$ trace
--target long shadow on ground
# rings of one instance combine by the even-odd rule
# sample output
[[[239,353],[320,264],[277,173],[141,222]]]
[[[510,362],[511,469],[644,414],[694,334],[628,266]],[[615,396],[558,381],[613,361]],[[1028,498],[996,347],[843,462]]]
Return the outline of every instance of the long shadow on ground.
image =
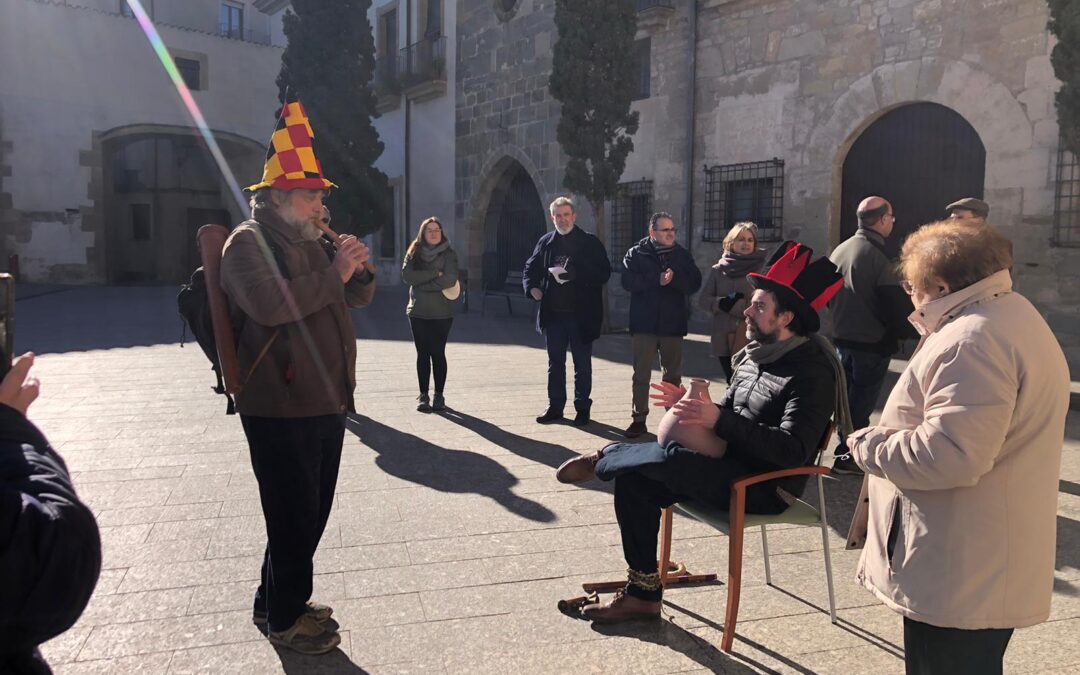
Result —
[[[356,415],[347,418],[347,429],[378,454],[376,465],[388,474],[441,492],[456,493],[474,493],[488,497],[516,515],[539,522],[555,521],[555,514],[542,505],[514,494],[510,489],[519,482],[507,469],[491,458],[471,452],[441,447],[414,435],[399,431],[365,416]]]

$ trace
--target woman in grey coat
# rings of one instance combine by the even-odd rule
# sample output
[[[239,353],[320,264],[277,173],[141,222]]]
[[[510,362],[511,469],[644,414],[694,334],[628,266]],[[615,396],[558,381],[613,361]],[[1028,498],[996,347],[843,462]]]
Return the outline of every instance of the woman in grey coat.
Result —
[[[712,354],[718,358],[729,382],[732,375],[731,357],[745,346],[747,342],[743,312],[753,291],[746,279],[748,273],[761,271],[765,260],[765,250],[758,248],[757,227],[753,222],[741,222],[734,225],[723,240],[723,255],[711,269],[710,274],[698,297],[699,307],[714,316],[711,340]]]
[[[458,275],[458,258],[443,233],[440,221],[433,216],[421,222],[418,234],[407,250],[402,269],[402,280],[410,286],[408,304],[406,309],[417,353],[417,371],[419,390],[417,410],[421,412],[441,411],[446,409],[443,392],[447,373],[445,349],[453,319],[453,301],[444,291],[456,298],[456,293],[447,289],[457,289]],[[433,370],[435,383],[434,399],[429,399],[429,383]]]

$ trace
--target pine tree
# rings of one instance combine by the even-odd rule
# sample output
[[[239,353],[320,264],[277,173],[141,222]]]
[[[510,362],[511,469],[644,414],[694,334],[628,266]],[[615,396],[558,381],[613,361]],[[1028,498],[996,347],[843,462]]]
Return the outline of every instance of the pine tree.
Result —
[[[1066,147],[1080,158],[1080,0],[1048,0],[1051,14],[1049,28],[1059,40],[1052,51],[1051,60],[1057,78],[1062,81],[1063,85],[1056,95],[1056,104],[1061,132]]]
[[[636,14],[633,0],[557,0],[555,16],[559,37],[554,47],[553,67],[549,82],[551,95],[563,104],[556,137],[568,158],[563,184],[569,191],[586,196],[592,207],[598,234],[603,238],[604,204],[614,197],[629,154],[633,149],[632,136],[638,129],[638,113],[630,110],[635,84],[634,59],[634,38],[636,30]]]
[[[286,92],[299,98],[307,113],[314,132],[314,150],[326,177],[339,186],[330,193],[327,203],[332,213],[334,230],[360,236],[376,231],[391,217],[391,201],[387,176],[373,166],[385,147],[371,121],[377,115],[375,95],[369,86],[374,70],[374,35],[367,15],[372,0],[293,0],[282,21],[287,43],[277,81],[280,102],[285,102]]]

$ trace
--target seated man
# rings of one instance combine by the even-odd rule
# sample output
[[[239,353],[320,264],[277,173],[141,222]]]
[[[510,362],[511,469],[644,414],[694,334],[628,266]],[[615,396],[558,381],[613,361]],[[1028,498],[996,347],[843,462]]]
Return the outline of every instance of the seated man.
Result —
[[[825,257],[810,264],[811,249],[788,241],[774,256],[767,274],[749,274],[748,281],[756,289],[745,312],[749,345],[737,356],[732,381],[719,406],[701,400],[680,400],[686,390],[668,383],[654,386],[656,404],[672,408],[680,424],[706,425],[729,444],[723,458],[711,458],[672,442],[664,448],[655,443],[610,445],[597,452],[569,460],[558,469],[556,478],[565,483],[578,483],[595,477],[615,481],[615,509],[628,568],[629,583],[610,602],[585,605],[581,615],[598,623],[659,617],[662,591],[656,556],[661,509],[682,500],[693,500],[727,510],[731,497],[730,483],[745,476],[811,464],[834,410],[844,410],[841,366],[830,343],[816,334],[820,324],[817,312],[842,285],[842,277]],[[747,489],[746,510],[753,513],[780,513],[794,497],[802,493],[808,477],[798,476],[758,484]],[[836,416],[842,427],[848,418],[842,412]]]

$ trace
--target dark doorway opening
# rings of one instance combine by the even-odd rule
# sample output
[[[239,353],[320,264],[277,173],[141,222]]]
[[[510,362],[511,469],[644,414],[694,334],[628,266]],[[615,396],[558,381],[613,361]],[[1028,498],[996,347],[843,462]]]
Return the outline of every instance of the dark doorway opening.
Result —
[[[485,221],[483,271],[485,288],[503,285],[511,272],[520,274],[539,237],[546,231],[546,213],[538,192],[528,172],[517,162],[513,162],[505,171],[492,193]]]
[[[935,103],[921,102],[902,106],[886,113],[867,128],[853,144],[843,163],[841,203],[841,241],[849,237],[857,230],[856,210],[859,202],[867,196],[878,195],[891,201],[897,219],[894,231],[886,244],[889,257],[896,257],[905,238],[921,225],[946,217],[945,205],[964,197],[983,197],[985,170],[985,148],[976,131],[962,116],[947,107]]]

